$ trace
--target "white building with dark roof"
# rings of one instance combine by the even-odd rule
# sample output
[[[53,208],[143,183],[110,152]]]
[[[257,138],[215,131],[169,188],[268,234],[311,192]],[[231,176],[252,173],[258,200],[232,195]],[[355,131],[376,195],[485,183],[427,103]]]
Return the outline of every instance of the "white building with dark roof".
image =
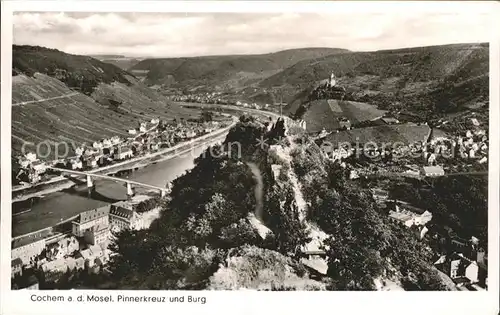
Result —
[[[100,224],[92,226],[91,228],[86,230],[84,234],[84,239],[87,244],[93,245],[108,244],[110,234],[110,230],[109,223],[107,224]]]
[[[46,246],[45,235],[40,235],[34,234],[28,236],[19,238],[12,241],[11,258],[13,259],[20,258],[24,265],[29,265],[33,263],[36,257],[40,255]]]
[[[408,227],[415,226],[423,226],[432,220],[432,215],[429,211],[418,208],[403,202],[396,202],[394,210],[389,210],[389,218]]]
[[[423,166],[421,170],[421,175],[427,177],[436,177],[446,175],[442,166]]]
[[[95,227],[102,226],[109,226],[109,218],[110,206],[105,206],[103,207],[83,212],[72,222],[72,232],[74,236],[80,237],[84,237],[87,230],[95,229]]]
[[[11,260],[11,278],[13,278],[17,275],[22,275],[23,263],[21,259],[20,258],[16,258]]]
[[[119,231],[125,229],[134,229],[136,224],[137,218],[138,217],[136,212],[127,205],[129,204],[121,203],[117,203],[110,206],[111,207],[109,215],[110,226],[112,230]]]

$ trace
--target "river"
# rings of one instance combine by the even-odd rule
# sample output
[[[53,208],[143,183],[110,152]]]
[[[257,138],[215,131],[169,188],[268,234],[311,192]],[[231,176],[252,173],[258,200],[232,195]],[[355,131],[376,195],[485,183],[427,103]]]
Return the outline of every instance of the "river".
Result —
[[[14,237],[32,232],[55,225],[84,211],[94,209],[105,205],[111,202],[126,199],[126,189],[123,185],[107,180],[94,180],[96,192],[91,200],[88,196],[86,184],[79,185],[66,190],[48,194],[44,196],[35,198],[22,202],[16,202],[12,204],[12,236]],[[122,176],[138,182],[161,187],[165,187],[167,183],[182,175],[188,170],[194,167],[194,159],[204,152],[208,143],[192,149],[188,152],[164,161],[158,162],[132,172],[126,176]],[[247,112],[265,117],[279,117],[277,114],[253,109],[244,109],[234,106],[220,106],[226,109],[234,110],[240,112]],[[184,105],[199,106],[206,106],[206,104],[196,104],[184,103]],[[224,137],[210,141],[210,143],[221,142]],[[135,192],[140,194],[141,190],[137,188]]]
[[[12,217],[12,236],[14,237],[55,225],[61,221],[76,215],[84,211],[103,206],[113,201],[126,200],[126,188],[121,184],[106,180],[94,180],[96,195],[91,200],[88,196],[86,184],[75,186],[73,188],[49,194],[40,198],[35,198],[31,207],[31,211],[21,210],[27,206],[26,202],[22,203],[19,202],[13,203],[13,213],[18,213]],[[128,178],[132,180],[156,186],[163,187],[169,182],[180,176],[190,169],[194,167],[194,159],[202,153],[207,146],[205,145],[193,149],[186,153],[170,159],[152,164],[121,177]],[[140,193],[141,189],[137,188],[135,193]]]

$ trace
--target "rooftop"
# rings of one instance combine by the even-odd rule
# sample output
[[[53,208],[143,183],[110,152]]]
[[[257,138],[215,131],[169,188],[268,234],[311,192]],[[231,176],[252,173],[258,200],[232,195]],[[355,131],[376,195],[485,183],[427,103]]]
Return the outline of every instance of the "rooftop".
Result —
[[[108,215],[110,211],[110,208],[107,204],[106,206],[99,208],[87,211],[81,213],[75,221],[81,224],[95,220]]]
[[[110,212],[111,215],[114,215],[122,218],[129,219],[133,217],[134,211],[131,209],[122,207],[122,206],[114,204],[115,205],[112,205]]]
[[[413,213],[420,214],[420,215],[424,213],[427,210],[416,207],[405,202],[399,201],[397,202],[397,206],[405,210],[409,211]]]
[[[334,132],[325,137],[325,141],[329,142],[336,147],[342,143],[359,143],[363,144],[368,142],[377,144],[392,143],[400,143],[406,145],[426,140],[427,137],[431,129],[426,125],[418,125],[410,123],[405,124],[385,125],[362,128],[356,128],[346,131]],[[393,146],[387,146],[388,150]]]
[[[22,260],[19,258],[15,258],[17,259],[13,259],[11,262],[12,267],[22,266],[23,264]]]
[[[437,173],[444,173],[444,169],[440,166],[424,166],[423,169],[424,173],[428,174]]]
[[[397,220],[402,221],[404,222],[412,219],[412,216],[409,214],[404,213],[400,212],[390,211],[389,217],[393,218]]]
[[[52,233],[49,228],[44,230],[40,231],[27,235],[22,236],[18,238],[12,240],[11,247],[13,249],[21,247],[34,242],[40,241],[52,235]]]

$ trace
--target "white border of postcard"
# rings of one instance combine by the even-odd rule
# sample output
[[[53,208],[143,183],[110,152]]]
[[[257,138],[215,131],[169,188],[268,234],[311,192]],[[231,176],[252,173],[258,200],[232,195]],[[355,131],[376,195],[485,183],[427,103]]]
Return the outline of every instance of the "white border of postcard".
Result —
[[[499,124],[499,51],[500,43],[498,32],[499,3],[495,2],[375,2],[315,2],[213,1],[2,1],[2,24],[1,121],[1,239],[1,260],[0,315],[48,314],[110,314],[114,313],[195,314],[262,314],[266,313],[287,314],[306,314],[314,311],[343,314],[371,313],[402,314],[498,314],[499,280],[499,215]],[[288,12],[318,12],[332,11],[349,13],[355,11],[388,13],[425,11],[431,13],[439,11],[448,12],[474,12],[488,14],[489,18],[483,22],[491,24],[490,61],[490,117],[489,206],[489,290],[482,292],[271,292],[237,291],[226,292],[204,291],[193,292],[173,291],[46,291],[10,291],[11,189],[10,176],[11,170],[10,159],[11,133],[10,129],[11,113],[12,11],[76,11],[99,12]],[[33,293],[76,298],[80,295],[97,294],[101,296],[122,294],[152,296],[203,296],[207,298],[207,304],[124,303],[31,302],[30,297]]]

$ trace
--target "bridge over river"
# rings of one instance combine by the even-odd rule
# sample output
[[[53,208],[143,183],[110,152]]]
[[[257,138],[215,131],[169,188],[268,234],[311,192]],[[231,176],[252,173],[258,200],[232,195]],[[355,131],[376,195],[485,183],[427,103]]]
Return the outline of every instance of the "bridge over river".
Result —
[[[165,187],[160,187],[128,179],[121,178],[107,175],[104,175],[87,172],[71,170],[53,167],[48,167],[55,171],[61,172],[61,174],[67,174],[72,175],[85,176],[86,178],[87,187],[90,194],[95,188],[94,179],[98,178],[113,181],[119,183],[124,183],[127,188],[127,196],[131,198],[134,194],[133,186],[138,186],[150,189],[159,191],[161,196],[165,197],[169,190]]]
[[[137,168],[134,163],[127,169],[134,169],[124,178],[106,176],[102,171],[81,174],[68,170],[57,170],[68,176],[72,174],[75,181],[79,179],[80,184],[74,185],[70,188],[45,194],[37,195],[27,200],[13,203],[13,213],[19,213],[12,217],[12,233],[14,237],[35,231],[58,224],[84,211],[104,206],[112,202],[127,199],[129,191],[124,189],[125,184],[138,193],[143,189],[161,191],[167,190],[167,184],[194,167],[194,159],[204,152],[208,146],[223,140],[227,131],[223,130],[219,136],[197,139],[193,143],[172,152],[164,158],[158,159],[147,157],[144,162],[139,162],[147,165]],[[98,192],[93,197],[89,199],[88,190],[89,182],[85,183],[82,179],[86,179],[91,174],[92,190],[95,186]],[[246,109],[245,111],[263,116],[276,118],[278,116],[272,113]],[[110,169],[105,172],[115,173],[115,169]],[[185,155],[183,150],[187,150]],[[239,108],[240,112],[244,110]]]

